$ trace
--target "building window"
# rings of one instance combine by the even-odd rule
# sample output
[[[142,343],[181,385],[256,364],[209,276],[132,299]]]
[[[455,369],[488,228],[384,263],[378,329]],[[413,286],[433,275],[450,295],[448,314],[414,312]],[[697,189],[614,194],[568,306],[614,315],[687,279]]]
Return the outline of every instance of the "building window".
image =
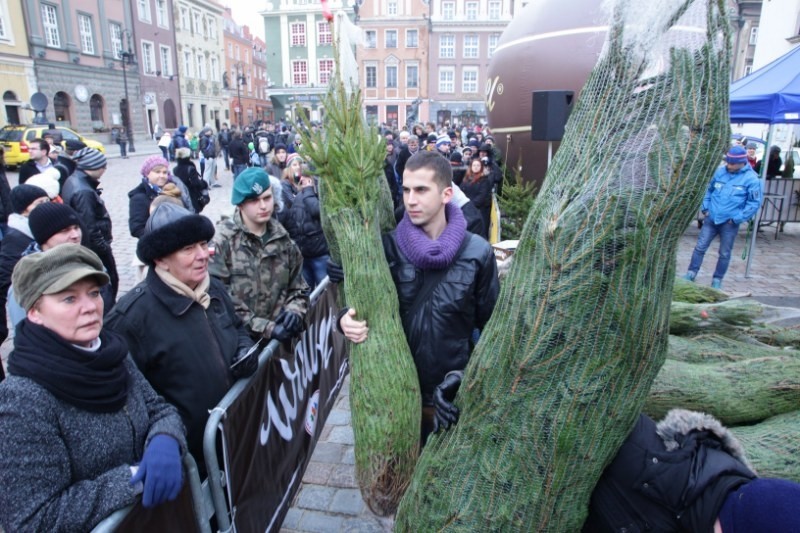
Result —
[[[53,100],[53,107],[56,121],[61,122],[70,122],[70,114],[69,110],[70,106],[70,98],[68,94],[62,91],[60,91],[55,93]]]
[[[61,48],[60,35],[58,20],[57,10],[55,6],[47,4],[42,4],[41,7],[43,29],[45,34],[46,44],[49,47]]]
[[[478,58],[479,50],[479,38],[477,34],[468,34],[464,36],[464,49],[463,58]]]
[[[398,70],[396,65],[387,65],[385,69],[386,77],[386,88],[397,88],[398,84],[397,76]]]
[[[79,30],[80,34],[81,48],[82,52],[88,54],[94,54],[93,30],[91,17],[86,15],[78,15]]]
[[[747,76],[751,74],[753,69],[752,63],[747,65],[745,65],[744,70],[744,76]]]
[[[188,78],[194,77],[194,73],[192,56],[190,51],[184,51],[184,73],[185,77],[190,77]]]
[[[366,106],[366,118],[368,123],[373,125],[378,123],[379,118],[378,117],[378,106]]]
[[[210,66],[209,79],[212,81],[219,81],[219,63],[217,57],[210,57]]]
[[[388,0],[387,3],[387,15],[396,15],[398,14],[397,5],[397,1],[395,0]]]
[[[208,21],[209,38],[213,41],[217,41],[217,22],[215,18],[209,16]]]
[[[121,26],[116,23],[109,23],[109,32],[113,54],[115,59],[121,59],[123,50],[122,45],[122,33]]]
[[[161,69],[163,76],[171,76],[173,73],[171,62],[171,51],[169,46],[159,45],[160,58],[161,64]]]
[[[233,57],[234,59],[233,48],[233,44],[229,42],[228,45],[228,57],[232,59]]]
[[[328,45],[332,45],[332,36],[330,24],[326,21],[321,21],[317,23],[318,46]]]
[[[92,122],[104,122],[103,110],[104,106],[104,102],[102,96],[97,94],[93,94],[90,99],[90,117]]]
[[[405,43],[406,48],[418,48],[418,29],[407,29],[406,32],[406,45]]]
[[[758,32],[759,27],[755,27],[751,28],[749,40],[749,45],[755,45],[757,44]]]
[[[306,46],[306,36],[305,23],[300,22],[290,23],[291,45],[292,47]]]
[[[478,2],[472,1],[468,1],[465,5],[465,12],[466,20],[471,21],[476,21],[478,18]]]
[[[386,105],[386,123],[394,127],[398,124],[399,118],[399,106],[395,105]]]
[[[488,7],[488,18],[491,20],[496,20],[500,19],[501,11],[501,2],[496,0],[490,0]]]
[[[197,11],[192,11],[193,27],[193,33],[196,35],[202,35],[202,19],[201,14]]]
[[[166,0],[156,0],[156,6],[157,22],[158,26],[169,29],[169,19],[167,9],[167,4]]]
[[[495,33],[488,36],[488,56],[490,59],[493,55],[497,47],[499,41],[500,35]]]
[[[319,85],[323,86],[327,86],[329,83],[333,72],[334,64],[334,59],[323,59],[318,62],[319,81]]]
[[[144,41],[142,41],[142,62],[144,74],[153,75],[156,70],[155,65],[154,48],[153,43]]]
[[[464,67],[462,75],[462,93],[478,93],[478,69],[474,67]]]
[[[439,84],[438,89],[440,93],[455,93],[454,82],[454,67],[444,67],[439,69]]]
[[[196,70],[198,79],[207,79],[206,64],[205,56],[203,52],[199,52],[196,56]]]
[[[303,86],[308,85],[308,75],[307,60],[297,60],[292,62],[292,81],[293,85],[298,86]]]
[[[406,86],[409,88],[419,88],[419,67],[416,63],[412,65],[406,65]]]
[[[149,23],[151,22],[150,4],[148,0],[137,0],[137,6],[138,16],[139,20]]]
[[[385,30],[385,48],[397,48],[397,30]]]
[[[239,45],[235,45],[235,57],[236,61],[239,61],[241,58],[241,51]]]
[[[377,30],[365,30],[365,48],[377,48]]]
[[[377,88],[377,68],[374,66],[366,66],[365,70],[366,88]]]
[[[455,17],[455,2],[451,1],[443,1],[442,4],[442,16],[444,20],[453,20]]]
[[[185,7],[181,7],[180,11],[181,25],[181,29],[189,31],[190,29],[190,23],[189,10]]]
[[[0,6],[0,39],[8,41],[11,40],[11,30],[9,24],[9,16],[7,12],[7,2],[3,2]]]
[[[455,58],[455,36],[451,34],[445,34],[439,36],[439,58]]]

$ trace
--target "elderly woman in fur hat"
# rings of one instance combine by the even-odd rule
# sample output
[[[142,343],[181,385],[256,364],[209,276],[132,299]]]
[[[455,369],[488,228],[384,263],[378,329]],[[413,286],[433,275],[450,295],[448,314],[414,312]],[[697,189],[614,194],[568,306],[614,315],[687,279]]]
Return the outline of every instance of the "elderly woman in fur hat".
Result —
[[[120,299],[108,317],[109,326],[125,338],[135,362],[156,391],[179,410],[187,429],[189,449],[204,474],[202,445],[204,430],[209,414],[237,379],[252,374],[257,367],[257,358],[249,351],[253,344],[221,282],[208,276],[209,242],[214,234],[214,226],[210,220],[171,203],[162,203],[152,213],[137,244],[137,256],[150,267],[145,279]]]
[[[16,328],[15,347],[8,360],[9,377],[0,385],[0,525],[7,531],[88,531],[114,511],[137,502],[139,493],[146,508],[177,498],[183,483],[181,457],[186,448],[184,429],[176,409],[155,393],[130,358],[123,338],[103,327],[103,302],[99,288],[110,281],[98,256],[80,245],[68,243],[22,258],[13,272],[14,288],[27,316]]]

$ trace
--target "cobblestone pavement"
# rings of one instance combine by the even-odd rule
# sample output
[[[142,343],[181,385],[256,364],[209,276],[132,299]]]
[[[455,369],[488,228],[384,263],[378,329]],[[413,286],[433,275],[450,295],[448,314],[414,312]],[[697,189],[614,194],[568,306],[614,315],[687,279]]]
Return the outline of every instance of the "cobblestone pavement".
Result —
[[[353,440],[348,396],[349,377],[323,431],[303,480],[303,484],[283,524],[283,532],[335,532],[342,531],[379,532],[392,530],[393,519],[376,517],[366,508],[355,483]],[[746,233],[743,228],[737,239],[729,271],[722,285],[725,291],[737,295],[749,294],[774,304],[800,307],[800,224],[790,222],[775,240],[775,227],[765,227],[759,234],[750,277],[745,279],[745,263],[740,256],[746,244]],[[159,153],[154,142],[142,142],[137,145],[138,151],[125,161],[111,154],[108,170],[102,180],[103,196],[113,220],[115,237],[113,245],[121,280],[120,292],[124,293],[135,285],[135,269],[132,264],[137,241],[129,235],[127,224],[128,210],[127,192],[138,184],[140,166],[146,156]],[[221,215],[233,213],[230,201],[232,178],[220,160],[218,165],[221,188],[211,189],[212,201],[202,213],[216,222]],[[675,270],[679,275],[685,272],[699,232],[693,223],[681,237]],[[709,284],[717,257],[716,242],[709,251],[697,279],[698,283]],[[9,184],[17,184],[16,172],[8,172]],[[2,351],[5,357],[11,347],[8,340]],[[116,152],[116,147],[110,147],[109,152]]]

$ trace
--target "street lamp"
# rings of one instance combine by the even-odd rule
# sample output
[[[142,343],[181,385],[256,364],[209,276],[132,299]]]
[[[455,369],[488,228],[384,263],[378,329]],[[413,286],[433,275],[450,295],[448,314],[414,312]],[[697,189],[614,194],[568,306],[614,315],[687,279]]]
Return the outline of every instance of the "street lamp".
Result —
[[[123,74],[125,98],[125,104],[123,116],[123,127],[126,133],[128,140],[128,151],[134,154],[135,150],[133,132],[130,126],[130,103],[128,89],[126,65],[135,65],[135,55],[131,48],[131,35],[130,30],[125,29],[123,33],[127,38],[128,50],[121,52],[121,59]]]
[[[242,62],[235,63],[236,71],[236,78],[237,98],[238,120],[240,129],[243,127],[242,118],[242,105],[240,91],[241,91],[241,87],[246,81],[246,76],[241,72]]]

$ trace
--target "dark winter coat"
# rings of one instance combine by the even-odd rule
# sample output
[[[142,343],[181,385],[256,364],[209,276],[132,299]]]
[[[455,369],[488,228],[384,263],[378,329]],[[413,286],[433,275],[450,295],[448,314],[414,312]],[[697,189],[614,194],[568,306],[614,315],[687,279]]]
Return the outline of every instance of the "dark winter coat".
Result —
[[[399,154],[395,163],[395,170],[400,179],[401,184],[402,183],[402,179],[407,160],[413,155],[409,149],[407,145],[401,149]],[[418,148],[417,152],[413,153],[417,153],[420,149]]]
[[[189,143],[184,134],[177,132],[173,136],[172,144],[174,149],[183,148],[190,148]]]
[[[208,183],[201,178],[195,165],[189,158],[179,158],[172,172],[174,177],[182,182],[188,190],[191,202],[196,213],[200,213],[209,202]]]
[[[673,532],[681,531],[692,532],[712,531],[720,510],[729,492],[756,477],[745,463],[741,444],[717,421],[706,414],[675,409],[659,425],[643,414],[610,465],[606,468],[592,494],[589,516],[584,525],[584,532],[633,532],[640,531]]]
[[[479,179],[471,182],[465,178],[461,183],[460,188],[479,212],[483,221],[486,233],[481,236],[487,237],[490,223],[492,200],[492,192],[493,184],[488,176],[484,176]]]
[[[394,208],[397,209],[402,203],[402,192],[400,182],[399,184],[394,164],[387,157],[384,161],[384,173],[392,198]]]
[[[7,532],[42,532],[46,531],[75,532],[89,531],[112,512],[132,504],[138,499],[130,483],[131,473],[130,466],[140,462],[146,445],[156,434],[166,434],[175,438],[185,451],[184,430],[175,408],[159,397],[128,357],[126,364],[130,377],[130,388],[124,408],[112,413],[89,412],[59,400],[48,391],[29,378],[10,375],[0,386],[0,522]]]
[[[4,167],[0,161],[0,224],[6,224],[10,215],[14,212],[10,197],[10,187]]]
[[[465,369],[472,350],[472,336],[475,328],[482,329],[493,312],[499,292],[496,262],[491,246],[482,238],[467,232],[468,243],[450,266],[430,296],[421,305],[414,314],[410,311],[417,293],[421,290],[425,278],[431,271],[418,270],[400,250],[393,231],[383,237],[384,250],[397,291],[403,327],[418,372],[423,398],[423,405],[432,405],[432,397],[435,387],[440,384],[448,371]]]
[[[212,300],[207,310],[197,303],[166,285],[151,267],[146,279],[121,298],[107,318],[108,327],[119,333],[125,338],[134,361],[156,391],[177,408],[186,427],[188,448],[199,465],[203,460],[202,445],[204,430],[209,414],[234,383],[230,366],[239,349],[251,347],[253,343],[235,312],[230,298],[219,280],[211,278],[208,293]]]
[[[111,218],[98,191],[99,181],[91,178],[80,169],[67,179],[61,194],[63,201],[75,210],[81,222],[83,229],[89,234],[89,247],[102,258],[111,254],[112,230]]]
[[[139,185],[128,193],[129,199],[129,226],[130,234],[135,238],[140,238],[144,232],[145,225],[149,217],[149,210],[151,202],[159,195],[156,191],[142,181]]]
[[[228,146],[229,155],[234,165],[248,165],[249,161],[249,150],[241,138],[233,138]]]
[[[35,240],[29,235],[24,232],[22,227],[15,228],[15,218],[21,225],[27,221],[20,214],[12,214],[11,223],[5,234],[0,247],[0,340],[1,344],[8,336],[6,306],[13,270],[27,248]],[[26,227],[25,231],[30,232]]]
[[[319,198],[313,187],[307,187],[300,190],[289,205],[281,211],[279,219],[300,250],[304,258],[315,258],[329,253],[327,242],[323,232],[320,217],[320,205]]]
[[[29,160],[19,166],[18,183],[21,184],[25,183],[32,176],[40,174],[41,172],[35,162],[35,161],[29,159]]]

